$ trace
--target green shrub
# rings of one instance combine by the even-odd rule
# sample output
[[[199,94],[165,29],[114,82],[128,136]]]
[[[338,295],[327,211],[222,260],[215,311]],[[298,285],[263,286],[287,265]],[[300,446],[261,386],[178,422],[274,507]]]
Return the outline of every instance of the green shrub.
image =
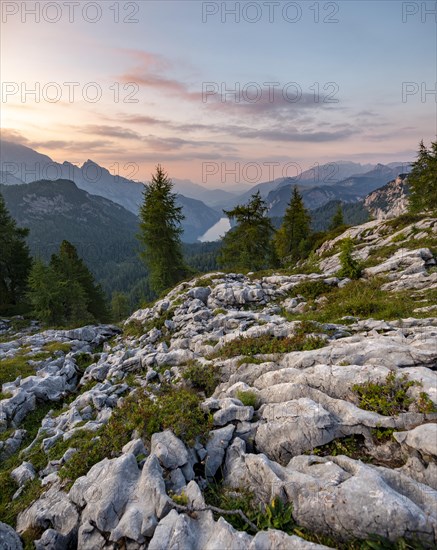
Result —
[[[363,384],[357,384],[352,387],[352,391],[358,396],[360,408],[378,413],[385,416],[392,416],[408,411],[409,407],[414,403],[414,399],[407,395],[408,389],[419,384],[418,382],[409,380],[407,374],[397,377],[395,372],[390,372],[387,376],[384,384],[381,383],[367,382]]]
[[[269,354],[286,353],[294,351],[312,350],[317,349],[326,345],[326,341],[318,336],[308,336],[301,334],[297,334],[287,337],[276,337],[268,334],[257,337],[241,337],[225,343],[223,347],[213,357],[230,358],[240,355],[250,356],[260,354]]]
[[[77,367],[82,374],[90,364],[91,365],[94,361],[94,357],[91,353],[80,352],[74,356],[75,361]]]
[[[392,219],[385,222],[385,226],[386,225],[391,228],[391,230],[395,232],[408,226],[425,218],[426,216],[422,214],[405,213]]]
[[[310,280],[299,283],[292,288],[289,295],[295,297],[301,295],[308,300],[313,300],[332,291],[334,287],[330,285],[323,282],[323,280],[316,280],[312,281]]]
[[[187,506],[189,501],[187,495],[183,491],[180,495],[173,493],[170,492],[169,496],[170,496],[173,501],[177,504],[184,506]]]
[[[394,432],[396,430],[393,428],[383,428],[378,426],[378,427],[371,429],[371,433],[374,438],[375,439],[379,442],[385,442],[391,440]]]
[[[137,338],[143,335],[146,331],[144,326],[139,320],[135,319],[134,319],[126,323],[123,327],[123,335],[126,337],[133,337]]]
[[[287,532],[292,532],[296,526],[292,513],[292,505],[288,503],[284,504],[279,498],[274,498],[271,502],[264,507],[260,505],[256,516],[256,521],[255,523],[260,530],[275,529],[281,530]]]
[[[324,445],[315,448],[310,451],[307,451],[305,454],[321,456],[333,456],[344,455],[356,460],[360,460],[364,462],[371,462],[372,458],[368,456],[364,444],[364,437],[356,434],[336,439]]]
[[[186,380],[189,380],[194,388],[205,393],[206,397],[211,396],[220,381],[220,377],[216,367],[212,365],[205,365],[195,362],[191,362],[184,370],[182,377]]]
[[[393,243],[400,242],[406,239],[406,237],[404,233],[400,233],[398,234],[393,236],[391,240]]]
[[[236,393],[236,398],[242,402],[244,406],[251,406],[255,408],[257,407],[258,402],[258,398],[255,392],[251,391],[245,391],[241,390]]]
[[[437,412],[437,408],[433,401],[430,398],[426,392],[420,392],[419,397],[416,402],[417,411],[423,414],[429,414]]]

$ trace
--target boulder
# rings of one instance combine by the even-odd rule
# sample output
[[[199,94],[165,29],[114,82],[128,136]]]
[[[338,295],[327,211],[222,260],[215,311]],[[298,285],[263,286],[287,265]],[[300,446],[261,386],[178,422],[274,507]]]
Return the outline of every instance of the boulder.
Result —
[[[0,548],[3,550],[22,550],[23,548],[21,540],[19,536],[12,527],[4,523],[0,522]]]
[[[308,398],[301,398],[295,400],[269,404],[262,406],[259,412],[260,416],[260,423],[256,432],[255,441],[258,449],[281,463],[286,463],[290,458],[310,449],[329,442],[334,438],[337,432],[337,420],[324,407]]]
[[[151,453],[156,456],[163,467],[169,469],[175,469],[186,464],[188,461],[188,452],[185,446],[170,430],[166,430],[166,431],[153,434],[151,440]]]
[[[27,482],[35,478],[36,474],[34,468],[32,464],[28,462],[23,462],[20,466],[16,468],[11,472],[11,476],[20,488],[22,486]]]
[[[75,537],[79,521],[79,516],[76,508],[69,499],[66,493],[60,490],[57,485],[54,485],[37,500],[28,508],[18,515],[16,528],[17,532],[21,534],[29,529],[44,530],[49,526],[62,535],[70,539]]]
[[[394,432],[393,436],[399,443],[404,444],[411,448],[421,452],[421,453],[432,456],[437,458],[437,423],[429,423],[418,426],[412,430],[401,432]]]
[[[232,424],[223,428],[211,431],[206,447],[207,456],[205,463],[205,474],[207,478],[212,478],[220,467],[224,458],[226,450],[233,435],[235,428]]]
[[[223,426],[231,422],[236,421],[250,421],[253,416],[254,410],[252,406],[248,406],[238,405],[232,403],[214,413],[213,417],[213,421],[215,426]]]

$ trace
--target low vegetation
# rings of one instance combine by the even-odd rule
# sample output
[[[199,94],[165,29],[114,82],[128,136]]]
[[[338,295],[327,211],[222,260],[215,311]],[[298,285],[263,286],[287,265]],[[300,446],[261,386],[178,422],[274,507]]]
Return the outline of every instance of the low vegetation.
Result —
[[[251,356],[245,356],[237,360],[237,367],[239,367],[245,364],[262,364],[265,360],[261,359]]]
[[[235,397],[241,401],[245,406],[251,406],[255,408],[257,408],[258,404],[258,398],[255,392],[249,390],[247,391],[240,390],[239,392],[238,390]]]
[[[200,405],[202,399],[192,390],[168,386],[163,388],[154,400],[140,388],[125,399],[122,405],[115,409],[107,424],[95,433],[87,432],[77,437],[84,438],[74,444],[78,449],[71,459],[60,471],[61,477],[69,480],[70,484],[79,477],[86,474],[92,466],[106,457],[110,458],[118,455],[125,444],[131,439],[132,434],[135,430],[148,442],[154,433],[168,429],[188,444],[193,444],[197,438],[204,438],[212,428],[212,418],[201,410]],[[64,451],[64,446],[60,451]]]
[[[220,381],[219,373],[217,367],[210,365],[203,365],[192,360],[185,368],[182,376],[185,380],[189,381],[193,388],[204,393],[206,397],[211,396]]]
[[[150,319],[143,323],[137,319],[133,319],[127,323],[123,327],[123,335],[126,337],[133,337],[138,338],[147,333],[154,328],[162,331],[166,333],[165,321],[169,321],[173,318],[175,310],[171,308],[162,313],[158,317]]]
[[[0,389],[2,384],[13,381],[20,376],[24,378],[35,374],[37,367],[31,362],[39,362],[44,361],[61,352],[64,354],[69,352],[71,347],[71,343],[51,342],[43,345],[40,351],[32,352],[30,347],[22,347],[17,354],[11,357],[0,359]]]
[[[277,529],[285,532],[290,535],[296,535],[305,540],[339,550],[420,550],[424,548],[419,544],[402,538],[394,543],[378,535],[372,536],[365,540],[358,539],[347,541],[340,540],[333,536],[318,533],[300,525],[294,520],[292,504],[283,502],[278,498],[273,498],[268,504],[258,503],[254,493],[246,489],[232,489],[221,484],[211,484],[205,492],[206,504],[226,510],[241,510],[258,530]],[[251,531],[251,527],[239,515],[225,515],[226,520],[235,528],[241,531]],[[218,519],[219,515],[215,513],[215,518]]]
[[[289,293],[289,297],[296,297],[300,295],[304,297],[307,300],[314,300],[323,295],[325,295],[333,291],[336,288],[332,285],[330,285],[319,279],[320,280],[310,280],[299,283],[293,287]]]
[[[344,316],[390,320],[410,317],[417,306],[417,302],[409,293],[403,292],[396,293],[382,290],[381,286],[386,282],[384,278],[375,277],[368,280],[360,279],[349,283],[341,288],[335,287],[325,295],[327,299],[325,303],[321,304],[308,303],[307,311],[302,314],[291,314],[284,311],[283,315],[290,320],[311,320],[323,323],[330,322],[340,322]]]
[[[19,353],[13,357],[1,359],[0,362],[0,388],[3,383],[14,381],[19,376],[26,377],[35,374],[36,368],[28,362],[31,358],[26,356],[24,353]]]
[[[14,525],[18,514],[29,506],[45,489],[38,480],[27,483],[19,497],[13,500],[12,497],[19,487],[12,478],[10,474],[12,470],[21,464],[22,458],[16,453],[10,457],[0,461],[0,513],[1,521]],[[26,430],[26,435],[22,443],[22,447],[29,445],[35,438],[40,427],[42,420],[50,410],[61,408],[60,404],[47,403],[38,406],[36,410],[26,417],[19,428]],[[34,451],[35,459],[38,455],[39,460],[31,461],[37,471],[47,464],[47,456],[39,449]],[[5,440],[12,436],[14,429],[10,429],[0,434],[0,440]]]
[[[223,347],[215,353],[213,357],[228,359],[239,355],[250,356],[261,354],[271,354],[286,353],[294,351],[304,351],[317,349],[326,345],[326,340],[319,336],[301,334],[297,334],[287,337],[276,337],[269,334],[255,337],[241,337],[225,343]]]
[[[409,389],[416,386],[421,386],[420,382],[409,380],[406,374],[399,377],[393,372],[389,372],[384,383],[368,382],[361,384],[356,384],[352,387],[352,391],[357,395],[360,408],[378,413],[385,416],[394,416],[404,412],[408,412],[413,404],[418,413],[426,413],[437,412],[437,409],[429,397],[425,392],[421,392],[419,399],[415,400],[408,392]]]

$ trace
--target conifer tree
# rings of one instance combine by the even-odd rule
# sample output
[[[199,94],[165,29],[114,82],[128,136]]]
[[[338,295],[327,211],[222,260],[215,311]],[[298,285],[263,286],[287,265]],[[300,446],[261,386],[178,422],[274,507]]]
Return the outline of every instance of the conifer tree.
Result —
[[[180,237],[182,233],[181,223],[184,218],[181,207],[176,205],[176,194],[172,193],[173,184],[160,165],[158,165],[150,183],[145,188],[143,195],[143,203],[140,210],[140,232],[138,237],[144,248],[140,255],[149,270],[150,287],[157,294],[179,282],[185,276],[187,272],[183,259]]]
[[[11,306],[17,306],[24,297],[27,284],[27,280],[31,267],[31,260],[25,239],[28,234],[28,230],[17,227],[16,223],[10,215],[7,209],[2,195],[0,193],[0,310],[6,310]]]
[[[341,203],[338,206],[336,211],[333,217],[329,227],[330,230],[333,230],[344,225],[344,222],[343,211]]]
[[[92,275],[83,261],[78,255],[75,247],[67,241],[63,241],[57,254],[53,254],[49,265],[47,266],[39,260],[35,262],[29,277],[29,291],[28,296],[33,308],[34,315],[43,322],[53,325],[75,325],[98,322],[106,322],[110,320],[110,315],[102,289],[95,283]]]
[[[236,220],[236,226],[225,235],[217,262],[224,268],[239,270],[258,270],[271,267],[275,260],[274,249],[272,243],[272,235],[274,231],[270,218],[266,215],[268,209],[258,190],[251,198],[247,205],[239,205],[229,211],[223,211],[229,218]]]
[[[64,315],[68,322],[73,324],[78,323],[98,321],[103,322],[109,321],[110,315],[104,294],[100,286],[95,283],[93,276],[83,261],[78,255],[76,248],[69,242],[64,240],[61,244],[58,255],[52,255],[50,264],[57,276],[59,280],[65,284],[65,290],[63,294],[64,311]]]
[[[50,325],[60,325],[64,323],[64,314],[62,297],[66,286],[60,282],[58,277],[51,266],[47,266],[40,260],[36,260],[33,264],[29,277],[28,283],[29,287],[28,298],[33,309],[32,314],[39,320]]]
[[[341,268],[338,273],[338,276],[343,277],[347,277],[351,279],[360,279],[362,272],[362,268],[360,264],[352,255],[354,247],[353,241],[350,237],[346,237],[341,244],[341,249],[339,258],[340,260]]]
[[[274,239],[276,251],[279,258],[282,262],[287,263],[296,261],[303,256],[306,250],[306,245],[309,241],[310,231],[310,224],[311,218],[303,203],[302,197],[296,187],[294,187],[291,199],[287,207],[282,224],[276,234]]]
[[[422,140],[419,145],[418,158],[413,164],[412,170],[408,177],[407,181],[410,192],[410,197],[409,208],[411,212],[416,213],[427,211],[435,212],[437,209],[437,141],[431,143],[431,147],[428,149]]]

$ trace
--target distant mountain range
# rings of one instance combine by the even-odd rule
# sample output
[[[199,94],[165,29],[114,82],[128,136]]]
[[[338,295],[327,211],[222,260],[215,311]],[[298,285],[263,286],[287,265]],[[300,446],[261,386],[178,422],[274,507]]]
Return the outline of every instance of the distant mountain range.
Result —
[[[2,140],[0,151],[0,184],[7,185],[22,185],[41,180],[55,184],[59,181],[73,181],[78,189],[82,190],[93,196],[105,198],[122,207],[137,216],[142,200],[143,184],[122,177],[114,176],[105,168],[90,160],[79,167],[68,162],[57,163],[48,157],[22,145]],[[184,230],[182,237],[184,241],[189,243],[194,242],[221,218],[221,213],[198,200],[178,194],[178,203],[183,209],[185,219],[182,225]],[[59,191],[63,194],[64,188]]]
[[[381,187],[401,174],[409,170],[408,165],[404,165],[391,167],[379,164],[371,170],[367,172],[349,177],[334,184],[319,186],[308,186],[297,185],[302,195],[306,207],[311,210],[318,208],[331,201],[354,202],[364,198],[371,192]],[[271,217],[282,217],[291,196],[292,190],[295,184],[294,182],[287,182],[287,184],[283,184],[268,193],[266,199]]]
[[[362,200],[370,193],[392,181],[400,174],[409,172],[410,163],[391,163],[387,165],[360,164],[352,162],[339,161],[318,166],[305,171],[298,178],[286,177],[260,183],[241,193],[242,186],[230,186],[226,189],[210,189],[187,180],[173,179],[174,189],[178,194],[178,203],[182,206],[185,217],[183,224],[183,241],[193,243],[224,216],[222,209],[229,209],[238,204],[246,203],[254,192],[259,191],[269,206],[269,215],[273,218],[282,218],[289,201],[293,187],[297,185],[303,197],[306,207],[313,211],[329,204],[352,203]],[[142,200],[143,184],[118,176],[114,176],[105,168],[90,160],[86,161],[81,167],[68,162],[56,163],[49,157],[20,144],[2,140],[0,144],[0,184],[7,186],[25,185],[38,180],[71,180],[81,190],[92,196],[104,198],[122,207],[136,217]],[[60,195],[64,194],[64,189],[60,189]]]

